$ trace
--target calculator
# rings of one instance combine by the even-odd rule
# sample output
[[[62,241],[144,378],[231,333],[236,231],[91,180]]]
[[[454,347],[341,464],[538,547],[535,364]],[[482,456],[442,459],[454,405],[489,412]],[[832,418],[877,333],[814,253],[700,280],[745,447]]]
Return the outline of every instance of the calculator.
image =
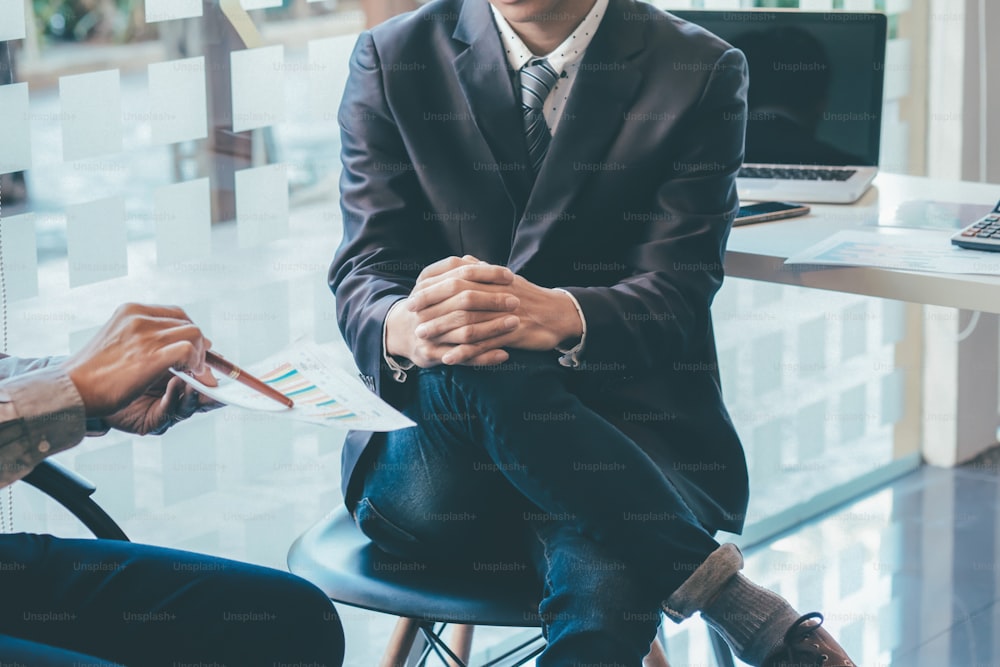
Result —
[[[966,248],[991,251],[1000,251],[1000,201],[994,210],[978,221],[966,227],[951,237],[952,244]]]

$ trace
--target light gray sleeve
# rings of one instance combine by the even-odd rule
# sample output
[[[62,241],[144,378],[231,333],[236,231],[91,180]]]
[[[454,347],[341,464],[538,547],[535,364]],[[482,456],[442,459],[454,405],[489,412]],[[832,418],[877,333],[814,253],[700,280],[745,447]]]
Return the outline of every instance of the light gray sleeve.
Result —
[[[75,445],[84,438],[86,426],[86,416],[81,396],[67,374],[51,358],[35,359],[2,358],[0,362],[0,487],[6,486],[27,474],[44,458]]]

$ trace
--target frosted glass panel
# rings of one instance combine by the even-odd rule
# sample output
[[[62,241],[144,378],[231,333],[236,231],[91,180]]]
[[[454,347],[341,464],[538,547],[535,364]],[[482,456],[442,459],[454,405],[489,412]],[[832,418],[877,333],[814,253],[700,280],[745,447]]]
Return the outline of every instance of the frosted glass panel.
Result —
[[[65,160],[74,160],[120,152],[122,148],[122,114],[120,76],[118,69],[61,77],[59,85],[62,110],[63,154]]]
[[[282,4],[282,0],[240,0],[240,3],[243,8],[247,10],[261,9],[273,7],[280,7]]]
[[[800,0],[799,5],[800,9],[813,11],[822,10],[829,10],[833,8],[833,0]]]
[[[13,301],[38,295],[38,277],[35,220],[33,213],[24,215],[4,218],[0,226],[3,248],[3,264],[8,298]]]
[[[24,0],[0,0],[0,41],[24,39],[26,35],[26,26],[24,9],[25,5]]]
[[[244,365],[253,363],[269,356],[275,351],[287,346],[290,339],[290,317],[288,287],[288,282],[271,282],[243,295],[224,307],[223,320],[238,323],[239,339],[239,363]],[[277,420],[273,420],[279,436],[282,430],[287,430],[287,423]],[[265,421],[251,422],[254,428],[259,428]]]
[[[844,0],[844,9],[852,11],[875,11],[875,0]]]
[[[190,260],[211,257],[211,240],[210,236],[211,210],[209,182],[207,178],[158,188],[154,194],[156,230],[157,258],[159,266],[168,266]]]
[[[236,201],[239,243],[240,247],[254,246],[287,237],[289,209],[287,168],[282,163],[263,167],[243,170],[236,173]]]
[[[74,287],[127,275],[128,269],[126,245],[125,205],[122,198],[114,197],[69,207],[67,211],[67,233],[70,287]]]
[[[153,144],[166,144],[207,137],[207,114],[205,68],[204,56],[153,64],[149,65],[150,120]]]
[[[29,126],[29,104],[28,83],[0,86],[0,174],[23,170],[31,167],[31,148]]]
[[[237,132],[273,125],[285,119],[285,77],[284,50],[281,45],[235,52],[231,53],[233,109],[233,129]]]
[[[885,69],[885,85],[884,92],[886,100],[898,100],[904,97],[909,93],[911,71],[911,44],[909,40],[898,39],[889,41],[887,45]]]
[[[335,121],[342,93],[345,87],[348,71],[342,64],[349,61],[356,39],[353,35],[311,40],[308,47],[310,80],[314,119],[325,121]]]
[[[202,0],[146,0],[145,7],[145,16],[147,24],[167,20],[202,16]]]

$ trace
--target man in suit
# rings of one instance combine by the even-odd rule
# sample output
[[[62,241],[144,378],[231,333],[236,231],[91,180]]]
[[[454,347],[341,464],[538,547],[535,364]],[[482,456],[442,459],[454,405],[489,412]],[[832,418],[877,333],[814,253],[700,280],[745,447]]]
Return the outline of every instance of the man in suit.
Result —
[[[456,559],[479,570],[504,571],[522,567],[518,550],[528,553],[542,580],[540,610],[548,643],[539,666],[593,664],[638,666],[654,637],[661,609],[678,621],[699,609],[750,665],[853,665],[813,615],[800,616],[781,598],[742,577],[739,551],[712,539],[716,530],[740,531],[747,502],[746,460],[720,394],[709,305],[723,278],[723,249],[738,201],[733,180],[743,158],[747,80],[743,54],[703,30],[635,0],[437,0],[360,36],[339,115],[342,132],[344,238],[329,272],[342,330],[368,385],[411,417],[419,426],[386,435],[351,432],[343,454],[345,501],[362,530],[384,549],[412,559]]]

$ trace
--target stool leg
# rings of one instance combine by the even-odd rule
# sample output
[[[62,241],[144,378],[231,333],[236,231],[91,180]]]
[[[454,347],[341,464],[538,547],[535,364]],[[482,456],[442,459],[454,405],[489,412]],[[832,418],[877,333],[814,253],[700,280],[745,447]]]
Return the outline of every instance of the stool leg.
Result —
[[[452,630],[451,635],[451,647],[456,656],[460,657],[462,664],[455,663],[453,660],[449,660],[449,667],[462,667],[468,664],[471,654],[472,643],[475,625],[455,625]]]
[[[651,645],[649,654],[643,659],[643,667],[670,667],[658,636]]]
[[[709,635],[713,648],[718,667],[734,667],[734,662],[731,648],[722,635],[709,625],[708,629]]]
[[[406,667],[406,661],[411,651],[420,626],[419,620],[401,617],[396,624],[382,660],[380,667]]]

